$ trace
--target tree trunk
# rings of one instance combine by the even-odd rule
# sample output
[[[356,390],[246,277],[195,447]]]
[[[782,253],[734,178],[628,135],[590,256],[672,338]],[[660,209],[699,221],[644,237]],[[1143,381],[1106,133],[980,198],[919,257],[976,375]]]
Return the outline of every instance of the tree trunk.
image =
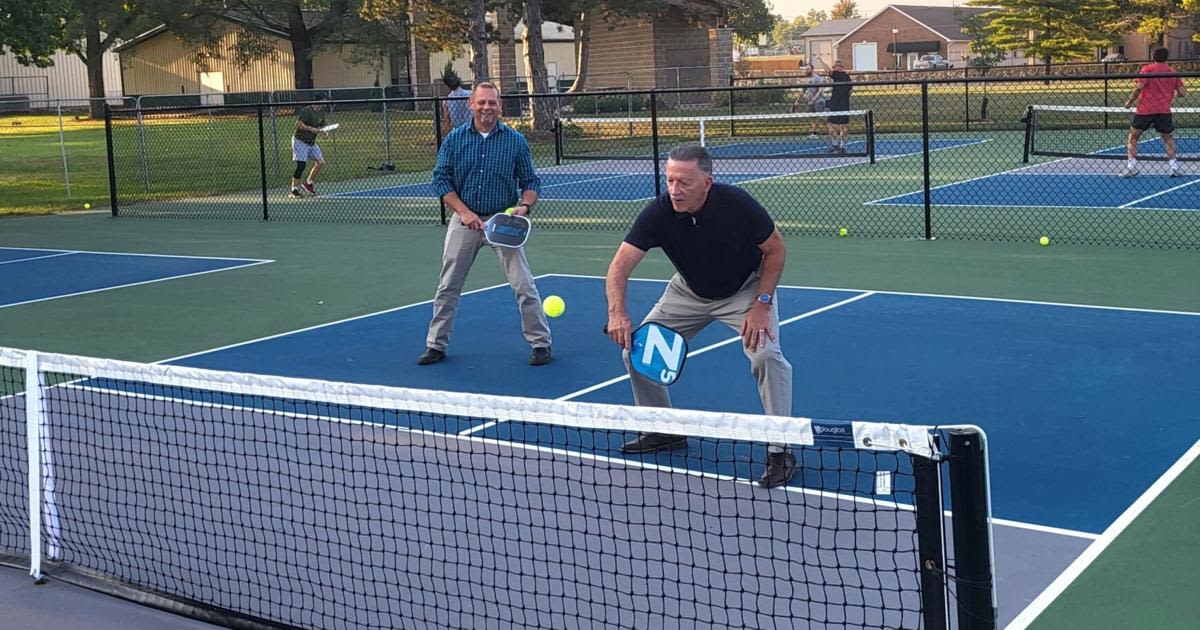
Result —
[[[289,37],[292,49],[294,61],[294,90],[311,90],[313,86],[313,71],[312,56],[313,50],[311,36],[304,22],[303,15],[299,2],[289,3],[287,11]]]
[[[490,81],[490,69],[487,50],[486,23],[486,13],[483,0],[471,0],[469,15],[469,26],[468,37],[472,52],[472,60],[471,65],[474,77],[473,82],[475,84],[486,81]]]
[[[106,96],[105,92],[103,60],[103,51],[101,47],[102,37],[97,20],[88,18],[86,28],[85,55],[84,60],[87,71],[90,99],[102,99]],[[92,119],[100,119],[104,117],[104,101],[89,100],[89,114]]]
[[[542,31],[543,20],[542,11],[542,0],[526,0],[524,19],[525,27],[525,40],[524,44],[526,63],[526,71],[529,78],[529,93],[534,94],[548,94],[547,72]],[[533,117],[533,126],[534,130],[549,131],[553,129],[554,108],[555,100],[550,98],[531,98],[530,107]]]
[[[574,25],[575,41],[577,61],[576,66],[576,78],[568,92],[574,93],[584,91],[585,87],[588,69],[590,45],[590,33],[591,21],[589,12],[585,11],[579,14]]]

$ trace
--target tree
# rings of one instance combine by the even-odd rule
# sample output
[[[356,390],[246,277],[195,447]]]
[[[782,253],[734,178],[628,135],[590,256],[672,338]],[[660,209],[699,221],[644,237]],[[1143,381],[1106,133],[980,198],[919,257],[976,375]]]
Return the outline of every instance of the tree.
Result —
[[[344,42],[363,0],[326,0],[320,3],[309,0],[193,0],[189,3],[181,0],[166,6],[160,14],[176,34],[201,46],[201,55],[218,55],[216,44],[222,33],[227,15],[236,15],[286,35],[292,49],[294,82],[296,90],[313,89],[313,57],[322,48]],[[233,41],[239,65],[248,65],[250,61],[275,54],[274,48],[255,28],[242,28]]]
[[[727,8],[727,23],[734,31],[735,36],[744,41],[755,41],[760,34],[768,33],[772,30],[774,19],[763,0],[741,0]]]
[[[854,0],[837,0],[830,14],[831,19],[849,19],[862,17]]]
[[[46,18],[59,14],[62,3],[55,0],[0,0],[0,54],[5,54],[5,48],[15,56],[18,63],[26,66],[47,67],[52,63],[50,58],[59,47],[61,27],[57,20]]]
[[[971,40],[968,45],[969,53],[967,60],[967,67],[978,70],[981,75],[986,73],[989,69],[1003,62],[1007,57],[1007,51],[995,43],[994,32],[991,20],[983,18],[983,14],[976,13],[961,19],[963,33]]]
[[[1041,58],[1048,68],[1054,60],[1091,58],[1095,49],[1106,45],[1111,39],[1107,20],[1116,12],[1116,4],[1111,0],[970,0],[969,5],[997,8],[981,13],[980,19],[989,22],[988,42],[996,47],[1007,51],[1023,49],[1028,57]]]
[[[0,44],[9,45],[21,64],[42,67],[51,65],[50,58],[56,50],[63,50],[80,58],[87,68],[89,97],[102,100],[105,96],[103,65],[103,55],[120,42],[148,28],[147,15],[156,0],[127,0],[123,3],[88,0],[36,0],[26,3],[16,0],[1,0]],[[91,101],[90,115],[95,118],[103,116],[103,102]]]
[[[529,79],[529,88],[531,93],[542,94],[549,93],[542,35],[543,18],[542,13],[542,0],[525,0],[524,23],[525,29],[524,46],[526,69]],[[554,119],[554,102],[547,98],[531,98],[531,111],[533,115],[533,127],[538,130],[549,131],[553,129]]]
[[[1200,5],[1193,0],[1118,0],[1119,16],[1115,21],[1116,36],[1133,30],[1144,35],[1151,47],[1165,45],[1167,33],[1186,23],[1189,17],[1200,17]]]

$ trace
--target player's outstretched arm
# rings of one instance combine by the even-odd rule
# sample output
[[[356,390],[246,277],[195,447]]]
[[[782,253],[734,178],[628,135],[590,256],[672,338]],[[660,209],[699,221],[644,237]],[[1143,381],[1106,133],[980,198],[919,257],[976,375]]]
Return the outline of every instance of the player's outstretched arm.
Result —
[[[632,324],[628,316],[626,304],[626,297],[628,280],[633,270],[645,256],[646,252],[626,242],[622,242],[612,260],[606,276],[606,293],[608,308],[608,323],[606,328],[608,336],[616,343],[626,349],[630,348],[632,329]]]

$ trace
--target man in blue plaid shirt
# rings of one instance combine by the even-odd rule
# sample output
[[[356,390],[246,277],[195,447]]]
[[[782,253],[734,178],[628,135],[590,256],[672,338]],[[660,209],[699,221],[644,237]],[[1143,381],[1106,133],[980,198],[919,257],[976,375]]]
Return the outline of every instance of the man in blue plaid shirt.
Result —
[[[516,215],[527,215],[537,200],[541,183],[535,171],[530,150],[525,137],[499,120],[501,106],[499,90],[492,83],[480,82],[472,90],[469,103],[473,123],[452,129],[443,142],[433,174],[433,182],[436,192],[453,212],[445,239],[441,273],[433,304],[433,317],[428,330],[426,348],[417,361],[421,366],[435,363],[444,359],[462,289],[469,271],[481,247],[488,245],[482,229],[487,218],[512,206]],[[524,336],[532,348],[530,365],[543,365],[550,361],[551,334],[523,247],[515,248],[491,246],[497,255],[519,305]]]

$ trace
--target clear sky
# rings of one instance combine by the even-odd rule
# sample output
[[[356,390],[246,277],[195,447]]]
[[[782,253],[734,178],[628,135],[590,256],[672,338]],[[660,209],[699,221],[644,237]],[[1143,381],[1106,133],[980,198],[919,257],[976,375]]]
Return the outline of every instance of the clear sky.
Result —
[[[768,0],[773,8],[772,13],[791,19],[805,14],[811,9],[824,10],[828,15],[837,0]],[[909,5],[945,6],[965,5],[965,0],[958,1],[952,0],[900,0],[893,2],[886,0],[855,0],[861,17],[868,17],[890,4]]]

